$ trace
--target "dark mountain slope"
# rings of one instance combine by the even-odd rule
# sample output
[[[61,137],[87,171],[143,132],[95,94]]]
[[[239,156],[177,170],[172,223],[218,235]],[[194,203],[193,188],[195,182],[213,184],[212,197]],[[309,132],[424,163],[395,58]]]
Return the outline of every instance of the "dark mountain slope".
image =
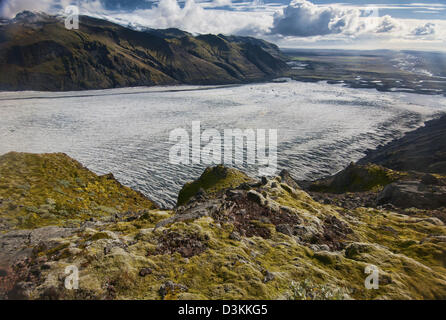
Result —
[[[359,164],[374,163],[379,164],[391,169],[403,171],[413,170],[421,172],[446,174],[446,116],[427,122],[425,126],[414,131],[410,132],[400,139],[394,141],[371,152],[365,157],[358,162]]]
[[[80,30],[66,30],[62,18],[28,12],[24,12],[0,27],[0,90],[72,90],[95,89],[145,85],[186,84],[216,84],[239,83],[263,80],[280,75],[288,68],[279,50],[275,45],[249,37],[226,37],[222,35],[202,35],[195,37],[186,32],[176,29],[137,31],[106,21],[86,16],[80,16]]]

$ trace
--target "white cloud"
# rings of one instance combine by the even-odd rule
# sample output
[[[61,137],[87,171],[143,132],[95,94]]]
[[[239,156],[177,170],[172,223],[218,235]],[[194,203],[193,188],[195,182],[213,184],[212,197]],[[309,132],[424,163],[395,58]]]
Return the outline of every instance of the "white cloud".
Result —
[[[40,1],[32,0],[16,0],[14,1],[5,1],[1,4],[0,11],[0,16],[10,18],[14,17],[17,13],[26,10],[32,11],[36,10],[49,12],[54,3],[54,0],[38,0]]]
[[[282,12],[275,15],[272,32],[280,35],[287,36],[307,37],[314,36],[321,36],[333,34],[344,34],[350,36],[357,36],[366,33],[386,33],[400,31],[401,27],[400,23],[388,15],[381,17],[377,14],[376,8],[366,7],[362,9],[354,8],[346,8],[342,6],[318,6],[306,0],[293,0]]]
[[[12,18],[18,13],[25,10],[30,11],[36,11],[50,13],[59,13],[63,12],[66,7],[70,5],[77,5],[85,12],[103,12],[104,10],[100,0],[5,0],[0,6],[0,17]]]
[[[80,13],[107,19],[120,24],[137,27],[166,28],[175,27],[193,33],[202,33],[247,35],[264,38],[282,45],[326,44],[349,45],[356,43],[361,45],[390,44],[396,47],[400,42],[406,49],[420,44],[436,46],[444,50],[446,39],[446,20],[438,20],[427,23],[423,20],[396,19],[390,16],[380,16],[378,7],[364,7],[338,4],[334,5],[316,5],[308,0],[292,0],[288,6],[276,3],[262,4],[262,0],[250,0],[233,3],[229,0],[215,0],[203,2],[195,2],[200,0],[187,0],[182,8],[176,0],[160,0],[152,9],[141,9],[130,11],[111,11],[104,8],[99,0],[6,0],[0,8],[0,15],[11,17],[23,10],[35,10],[56,13],[60,13],[62,8],[74,2],[80,4]],[[230,6],[231,10],[221,10],[221,6]]]
[[[435,34],[436,30],[436,25],[433,23],[426,23],[425,25],[419,26],[415,28],[412,32],[412,35],[419,36],[426,36]]]
[[[273,18],[271,14],[267,12],[241,12],[235,11],[206,9],[199,3],[197,3],[193,0],[186,0],[185,6],[181,8],[176,0],[160,0],[159,5],[151,9],[140,10],[136,10],[132,12],[116,14],[112,12],[107,13],[109,19],[117,22],[132,21],[132,24],[142,26],[154,28],[168,28],[172,27],[179,28],[192,33],[202,33],[247,34],[259,36],[268,32],[272,24]]]
[[[397,20],[388,15],[387,15],[381,18],[378,26],[375,31],[378,33],[385,33],[392,32],[401,31],[403,27],[401,25]]]
[[[293,0],[282,12],[275,15],[272,32],[286,36],[296,36],[303,37],[321,35],[325,35],[335,33],[341,33],[352,21],[352,13],[356,12],[353,10],[344,11],[340,9],[332,7],[319,7],[306,0]]]

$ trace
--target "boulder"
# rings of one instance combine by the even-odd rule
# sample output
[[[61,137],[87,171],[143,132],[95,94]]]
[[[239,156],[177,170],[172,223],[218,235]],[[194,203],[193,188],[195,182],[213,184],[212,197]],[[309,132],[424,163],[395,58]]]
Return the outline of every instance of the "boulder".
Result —
[[[406,208],[435,209],[446,206],[446,187],[435,185],[426,185],[419,181],[399,181],[386,186],[383,191],[378,194],[377,201],[377,205],[391,204],[400,208]]]
[[[283,169],[280,173],[279,175],[281,179],[282,182],[290,186],[295,189],[298,189],[299,187],[295,180],[291,177],[290,173],[285,169]]]

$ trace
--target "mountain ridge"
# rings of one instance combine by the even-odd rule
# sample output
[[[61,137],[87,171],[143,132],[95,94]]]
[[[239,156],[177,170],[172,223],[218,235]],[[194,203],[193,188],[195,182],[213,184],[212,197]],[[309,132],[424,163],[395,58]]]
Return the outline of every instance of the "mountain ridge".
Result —
[[[153,29],[138,31],[104,20],[87,16],[80,16],[80,28],[76,30],[67,30],[64,26],[62,18],[41,13],[23,12],[0,26],[0,67],[3,71],[0,77],[0,90],[26,90],[61,91],[116,88],[120,87],[185,84],[233,84],[267,80],[283,74],[288,68],[284,58],[276,45],[255,38],[207,34],[196,36],[178,29]]]

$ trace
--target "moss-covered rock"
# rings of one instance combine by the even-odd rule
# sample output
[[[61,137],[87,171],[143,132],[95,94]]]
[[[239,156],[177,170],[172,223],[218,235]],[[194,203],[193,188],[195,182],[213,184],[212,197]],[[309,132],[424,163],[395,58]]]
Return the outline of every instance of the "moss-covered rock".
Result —
[[[119,212],[135,211],[157,208],[156,204],[140,193],[120,184],[111,174],[99,176],[84,167],[80,163],[61,153],[49,154],[11,153],[0,156],[0,230],[10,230],[15,228],[28,229],[51,225],[64,225],[90,219],[99,219],[111,216]]]
[[[207,168],[197,180],[185,184],[178,194],[177,206],[183,205],[198,193],[199,193],[200,189],[210,195],[215,194],[219,191],[229,188],[233,188],[239,186],[240,184],[253,181],[254,180],[243,173],[237,170],[218,165],[218,166]]]
[[[310,191],[336,193],[354,192],[375,191],[381,190],[387,185],[405,176],[407,174],[397,171],[391,170],[375,164],[358,165],[351,163],[348,167],[332,177],[314,182],[309,188]]]

